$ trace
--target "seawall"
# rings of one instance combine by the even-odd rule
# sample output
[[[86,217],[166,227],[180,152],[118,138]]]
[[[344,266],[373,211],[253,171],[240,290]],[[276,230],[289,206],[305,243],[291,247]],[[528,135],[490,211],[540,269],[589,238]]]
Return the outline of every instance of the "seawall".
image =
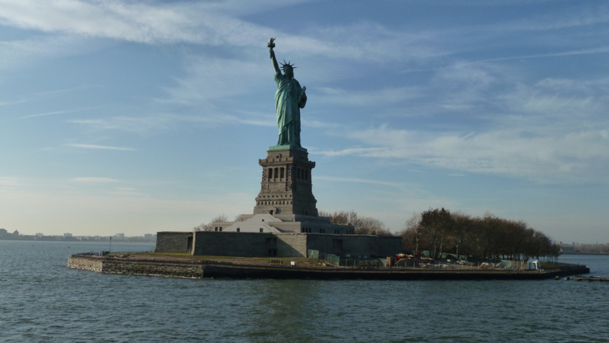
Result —
[[[195,262],[185,261],[176,262],[170,261],[153,261],[131,260],[124,260],[112,257],[100,257],[92,255],[74,255],[68,259],[67,268],[84,270],[102,273],[116,274],[178,277],[199,278],[204,276],[203,264]]]
[[[243,265],[210,261],[161,261],[122,259],[112,256],[74,255],[68,259],[67,267],[75,269],[86,270],[101,273],[137,275],[183,277],[196,278],[233,278],[237,279],[252,278],[281,279],[320,279],[329,280],[333,279],[390,280],[536,280],[575,275],[587,274],[590,270],[585,266],[562,266],[542,271],[476,270],[436,270],[414,269],[389,269],[369,270],[342,268],[309,268],[282,266],[265,266]]]

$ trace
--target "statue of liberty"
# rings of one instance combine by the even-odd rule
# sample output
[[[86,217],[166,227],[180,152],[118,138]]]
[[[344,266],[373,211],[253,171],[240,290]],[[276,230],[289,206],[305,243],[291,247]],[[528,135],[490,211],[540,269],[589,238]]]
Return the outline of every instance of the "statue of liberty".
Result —
[[[275,46],[274,42],[275,38],[270,38],[268,45],[275,72],[274,80],[277,84],[277,90],[275,96],[275,104],[279,134],[277,145],[272,148],[291,149],[303,149],[300,142],[300,133],[301,129],[300,118],[300,108],[304,108],[307,100],[305,92],[306,87],[301,87],[298,81],[294,79],[294,71],[295,67],[289,62],[285,63],[285,59],[280,69],[273,50]],[[283,69],[283,74],[280,70]]]

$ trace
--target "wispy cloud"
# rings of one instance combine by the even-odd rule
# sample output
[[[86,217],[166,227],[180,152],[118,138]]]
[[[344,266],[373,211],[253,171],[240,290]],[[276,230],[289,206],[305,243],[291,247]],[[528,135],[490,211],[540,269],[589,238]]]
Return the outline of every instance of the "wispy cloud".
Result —
[[[359,183],[374,184],[386,186],[396,188],[402,189],[406,189],[407,185],[398,183],[369,179],[353,178],[335,177],[327,176],[316,176],[315,179],[320,180],[340,182]]]
[[[73,95],[71,93],[92,88],[97,88],[101,86],[84,86],[61,89],[56,89],[19,95],[17,99],[9,101],[0,101],[0,106],[4,106],[17,105],[45,99],[54,99],[64,95]],[[5,121],[21,120],[38,117],[43,117],[59,114],[74,113],[94,109],[97,107],[92,107],[88,108],[82,108],[70,110],[64,110],[44,112],[21,116],[11,119]]]
[[[601,171],[609,166],[609,143],[608,138],[609,120],[606,116],[609,102],[606,92],[609,87],[609,80],[603,77],[596,79],[584,79],[548,78],[540,80],[531,80],[519,71],[491,63],[471,64],[458,62],[450,67],[436,70],[428,85],[421,86],[422,94],[433,94],[433,98],[415,99],[405,104],[416,107],[420,115],[437,119],[426,126],[420,126],[416,129],[402,129],[401,123],[395,127],[389,124],[366,129],[351,129],[347,136],[357,142],[353,147],[335,150],[311,151],[328,156],[357,156],[373,158],[403,159],[415,164],[461,172],[497,174],[546,182],[609,180]],[[455,124],[450,116],[451,112],[467,121],[461,126]],[[449,121],[451,125],[441,126],[444,120]],[[423,102],[431,104],[418,107]]]
[[[119,182],[119,180],[111,178],[99,177],[76,177],[78,178],[73,178],[69,180],[74,182],[81,183],[90,183],[94,184],[103,183],[114,183]]]
[[[0,101],[0,106],[7,106],[24,103],[28,101],[27,100],[22,98],[22,99],[15,100],[9,101]]]
[[[393,106],[414,98],[422,97],[421,89],[417,87],[404,87],[386,88],[378,90],[360,91],[347,90],[338,88],[323,87],[318,90],[323,94],[318,100],[343,106],[368,107],[381,107]]]
[[[130,151],[134,151],[136,149],[126,147],[122,147],[104,146],[100,145],[80,144],[66,144],[67,146],[85,149],[107,150]]]
[[[163,115],[151,115],[153,116],[133,117],[124,116],[104,118],[88,119],[77,119],[69,120],[70,123],[85,125],[96,130],[118,130],[139,133],[145,133],[158,130],[167,129],[173,120],[171,116]]]
[[[515,129],[507,130],[494,130],[466,137],[453,133],[434,133],[412,132],[381,127],[353,133],[352,138],[374,146],[370,148],[347,149],[335,151],[323,151],[318,153],[330,156],[343,155],[352,155],[375,158],[405,159],[418,164],[454,170],[478,173],[492,173],[532,179],[540,181],[575,180],[585,180],[602,178],[609,179],[599,174],[600,170],[609,166],[609,150],[606,146],[609,142],[604,136],[605,130],[592,130],[549,135],[529,136],[522,130]]]
[[[0,23],[20,28],[87,37],[101,37],[148,44],[192,43],[212,46],[258,47],[271,36],[281,36],[282,48],[289,52],[309,54],[354,60],[388,60],[421,59],[444,54],[424,42],[429,38],[429,34],[394,32],[378,24],[365,22],[345,27],[332,27],[309,28],[310,33],[306,36],[277,31],[277,29],[251,23],[236,17],[235,2],[216,3],[180,2],[160,5],[147,2],[124,2],[113,0],[94,2],[78,0],[49,0],[42,2],[31,0],[2,0],[0,11]],[[255,9],[248,10],[255,11],[277,8],[277,2],[267,2]],[[368,44],[361,44],[366,39]]]
[[[342,127],[343,125],[338,123],[328,122],[316,120],[315,119],[303,118],[302,121],[302,127],[321,128],[325,129],[332,128],[334,129]],[[274,122],[273,121],[273,126],[275,126]]]
[[[114,195],[132,197],[130,196],[137,197],[149,197],[149,195],[140,191],[139,192],[136,188],[128,187],[116,187],[109,193]]]
[[[213,101],[234,97],[248,93],[257,88],[261,80],[270,79],[271,83],[273,74],[270,62],[266,63],[228,59],[211,58],[207,56],[203,56],[195,58],[189,58],[186,68],[187,73],[186,77],[176,79],[177,86],[164,88],[168,95],[168,98],[156,99],[162,103],[172,103],[186,105],[213,105]]]
[[[227,125],[275,126],[274,119],[258,118],[247,116],[230,115],[219,112],[208,112],[198,115],[184,115],[166,114],[150,115],[138,117],[129,117],[125,116],[93,119],[73,119],[68,122],[87,126],[95,130],[116,130],[141,134],[148,134],[164,130],[172,130],[177,128],[181,124],[187,123],[204,125],[208,126]]]
[[[55,111],[40,113],[22,116],[15,119],[16,120],[20,120],[32,118],[42,117],[54,115],[59,114],[63,114],[79,112],[89,110],[93,108],[87,108],[85,109],[65,110],[59,111]]]
[[[20,185],[20,182],[18,178],[8,177],[0,177],[0,186],[16,186]]]
[[[486,62],[513,60],[535,59],[538,58],[558,57],[567,56],[582,55],[595,54],[602,54],[609,53],[609,47],[596,47],[598,48],[581,49],[558,52],[538,54],[524,55],[520,55],[500,57],[471,62],[471,63]]]
[[[609,6],[603,2],[595,4],[588,3],[583,6],[573,7],[550,11],[544,15],[536,16],[535,20],[527,19],[522,19],[502,26],[502,29],[509,30],[544,31],[595,25],[609,22]]]
[[[61,34],[56,34],[52,35],[45,35],[35,36],[19,40],[8,40],[0,41],[0,70],[11,71],[20,66],[28,66],[43,59],[82,54],[100,49],[105,44],[101,43],[93,45],[86,42],[78,36],[72,36]],[[4,8],[3,1],[0,0],[0,19]],[[1,18],[0,24],[7,24]]]
[[[34,114],[30,115],[22,116],[16,119],[24,119],[38,117],[48,116],[56,114],[60,114],[69,113],[73,111],[52,111],[54,112],[49,112]]]

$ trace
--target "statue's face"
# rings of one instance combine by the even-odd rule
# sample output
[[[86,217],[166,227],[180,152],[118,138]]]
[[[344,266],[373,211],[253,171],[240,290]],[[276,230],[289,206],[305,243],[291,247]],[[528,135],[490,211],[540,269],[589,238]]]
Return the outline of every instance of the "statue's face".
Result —
[[[285,76],[289,78],[293,78],[294,76],[294,74],[293,69],[288,67],[289,68],[285,68],[284,71]]]

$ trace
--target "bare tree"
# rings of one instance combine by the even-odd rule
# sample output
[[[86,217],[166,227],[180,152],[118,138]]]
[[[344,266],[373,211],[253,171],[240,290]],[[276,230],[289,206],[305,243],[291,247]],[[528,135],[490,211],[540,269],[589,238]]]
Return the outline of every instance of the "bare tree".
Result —
[[[560,253],[560,247],[549,239],[546,235],[531,228],[523,221],[516,221],[499,218],[487,212],[483,217],[472,217],[459,212],[452,213],[444,209],[429,209],[418,216],[414,216],[407,221],[404,229],[400,234],[403,238],[403,250],[414,250],[425,249],[429,250],[432,256],[441,256],[444,251],[454,251],[458,255],[468,255],[480,258],[491,258],[500,259],[504,258],[515,259],[534,257],[556,258]]]
[[[404,228],[399,234],[402,238],[402,247],[404,251],[410,250],[414,250],[416,255],[418,252],[419,241],[421,237],[421,229],[420,225],[421,215],[420,213],[415,213],[407,220],[406,220]]]
[[[420,226],[421,226],[423,235],[427,238],[430,250],[432,250],[432,256],[436,257],[442,254],[445,239],[450,235],[454,225],[449,211],[443,208],[441,209],[430,209],[422,213],[421,217]]]
[[[215,217],[209,222],[207,223],[203,223],[195,227],[194,226],[194,231],[213,231],[213,225],[211,225],[215,222],[226,222],[228,221],[228,217],[226,215],[222,214]]]
[[[470,235],[470,228],[472,221],[470,216],[459,212],[457,212],[452,214],[454,225],[454,230],[452,231],[453,237],[452,241],[455,247],[457,258],[461,251],[462,246],[466,244]]]
[[[373,235],[392,236],[393,234],[385,227],[384,223],[377,219],[370,217],[360,217],[355,211],[351,210],[352,211],[341,211],[332,213],[321,211],[320,210],[319,215],[325,217],[330,217],[331,222],[332,224],[347,225],[353,225],[355,228],[355,234],[368,235]]]

